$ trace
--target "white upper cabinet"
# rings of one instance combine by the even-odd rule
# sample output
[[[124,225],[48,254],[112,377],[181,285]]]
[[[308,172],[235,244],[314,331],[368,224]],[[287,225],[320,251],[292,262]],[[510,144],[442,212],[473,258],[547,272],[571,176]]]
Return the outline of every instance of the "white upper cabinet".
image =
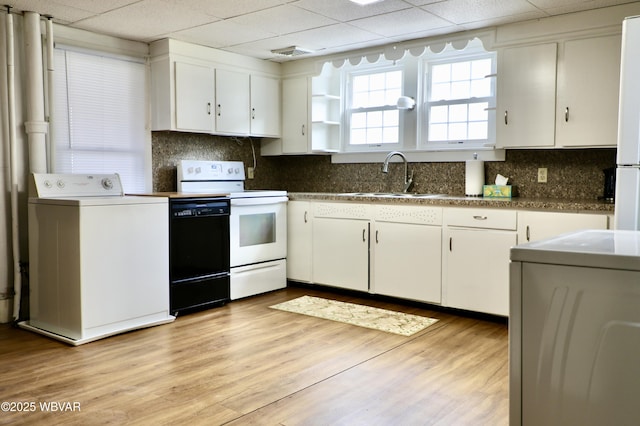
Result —
[[[215,76],[216,110],[216,133],[238,135],[248,135],[250,131],[250,78],[248,73],[242,72],[232,71],[224,69],[216,69]]]
[[[617,138],[621,35],[608,35],[581,39],[568,40],[558,44],[552,43],[530,46],[506,48],[499,54],[498,67],[498,95],[497,146],[505,148],[530,148],[615,147]]]
[[[617,130],[621,49],[621,35],[567,41],[561,50],[558,71],[558,84],[556,118],[556,146],[563,147],[605,146],[615,147],[617,139]]]
[[[506,148],[515,147],[550,147],[554,146],[557,43],[552,43],[531,46],[507,48],[498,54],[498,67],[497,116],[497,146]]]
[[[283,80],[282,84],[283,102],[283,110],[282,114],[283,118],[282,145],[281,154],[302,154],[310,151],[309,142],[309,114],[308,77],[300,77]]]
[[[168,130],[228,135],[280,137],[281,122],[280,65],[238,55],[168,39],[151,43],[151,78],[152,130]]]
[[[279,78],[251,75],[250,85],[251,83],[251,123],[251,134],[256,136],[277,137],[281,136],[281,86]]]
[[[213,114],[214,98],[215,91],[213,75],[214,71],[211,67],[178,62],[175,62],[175,75],[176,95],[175,102],[176,130],[212,133],[215,123]]]

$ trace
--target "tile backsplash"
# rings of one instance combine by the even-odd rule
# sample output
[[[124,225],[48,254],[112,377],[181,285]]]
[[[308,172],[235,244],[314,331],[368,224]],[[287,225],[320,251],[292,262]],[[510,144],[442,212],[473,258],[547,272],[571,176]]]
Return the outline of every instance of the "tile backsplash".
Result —
[[[282,189],[292,192],[394,192],[402,190],[404,167],[399,163],[391,164],[388,175],[381,173],[381,163],[353,164],[331,164],[331,156],[300,156],[260,157],[260,139],[228,137],[174,132],[152,132],[153,184],[154,191],[175,191],[177,187],[176,178],[176,167],[179,160],[184,159],[244,161],[246,167],[253,166],[255,153],[255,179],[246,181],[246,189]],[[610,149],[533,150],[508,150],[505,162],[485,162],[485,183],[493,183],[498,173],[510,178],[509,183],[516,186],[520,197],[536,197],[570,199],[596,199],[603,194],[604,176],[603,169],[614,167],[616,150]],[[465,162],[446,162],[442,163],[410,163],[409,167],[414,173],[414,191],[458,195],[464,194],[465,184]],[[548,183],[537,183],[537,170],[540,166],[548,169]]]

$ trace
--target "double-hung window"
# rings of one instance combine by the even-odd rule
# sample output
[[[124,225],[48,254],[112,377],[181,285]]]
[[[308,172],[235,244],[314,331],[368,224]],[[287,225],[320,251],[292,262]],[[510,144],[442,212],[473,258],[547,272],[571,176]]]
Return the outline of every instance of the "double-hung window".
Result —
[[[357,151],[381,149],[387,150],[399,145],[402,134],[400,115],[396,105],[403,90],[403,70],[399,67],[387,67],[354,72],[348,75],[348,93],[347,97],[346,118],[348,123],[347,150]]]
[[[433,60],[426,60],[426,92],[424,98],[424,114],[426,126],[423,125],[423,147],[466,147],[492,145],[495,141],[495,54],[486,52],[481,54],[459,56]]]
[[[55,57],[53,115],[54,162],[53,167],[55,173],[120,173],[125,192],[142,192],[148,189],[150,148],[150,134],[146,128],[147,119],[146,66],[143,60],[104,55],[98,53],[55,48]]]

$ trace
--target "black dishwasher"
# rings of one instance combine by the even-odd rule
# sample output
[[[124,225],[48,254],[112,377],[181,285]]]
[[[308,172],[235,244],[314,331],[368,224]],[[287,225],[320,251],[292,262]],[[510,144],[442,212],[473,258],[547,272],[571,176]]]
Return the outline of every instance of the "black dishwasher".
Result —
[[[204,309],[225,303],[230,300],[230,286],[229,223],[230,203],[228,198],[198,198],[170,199],[170,311],[174,316],[184,312]]]

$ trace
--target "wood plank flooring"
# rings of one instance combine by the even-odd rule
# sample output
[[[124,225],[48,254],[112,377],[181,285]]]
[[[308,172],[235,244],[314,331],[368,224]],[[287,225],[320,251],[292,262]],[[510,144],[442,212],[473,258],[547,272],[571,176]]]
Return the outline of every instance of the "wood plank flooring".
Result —
[[[231,303],[225,306],[180,317],[171,324],[135,331],[75,347],[8,325],[0,325],[0,401],[13,403],[11,408],[27,408],[26,412],[0,412],[0,424],[97,425],[107,424],[164,425],[435,425],[506,425],[508,421],[508,348],[507,325],[501,322],[470,318],[424,307],[301,287],[289,287],[283,290]],[[410,337],[406,337],[268,308],[272,305],[306,294],[437,318],[439,322]],[[38,404],[51,402],[69,403],[62,407],[76,411],[46,411]]]

